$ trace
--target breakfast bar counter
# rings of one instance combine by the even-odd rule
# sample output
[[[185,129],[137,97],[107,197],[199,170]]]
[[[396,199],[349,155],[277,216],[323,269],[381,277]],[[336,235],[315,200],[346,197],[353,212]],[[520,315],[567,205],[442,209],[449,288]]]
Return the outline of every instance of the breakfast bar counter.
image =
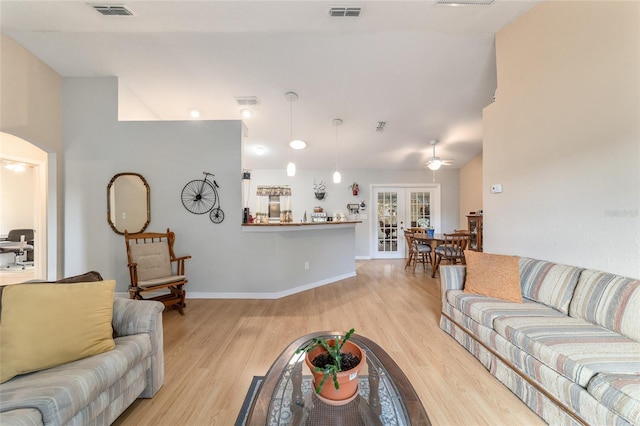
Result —
[[[355,224],[362,223],[362,221],[328,221],[324,222],[301,222],[279,223],[256,224],[252,223],[242,225],[242,232],[279,232],[283,231],[316,230],[338,229],[340,228],[353,227]]]
[[[329,221],[325,222],[301,222],[261,224],[242,224],[241,243],[246,249],[246,259],[259,274],[262,291],[254,295],[261,298],[278,298],[355,276],[355,228],[362,221]]]

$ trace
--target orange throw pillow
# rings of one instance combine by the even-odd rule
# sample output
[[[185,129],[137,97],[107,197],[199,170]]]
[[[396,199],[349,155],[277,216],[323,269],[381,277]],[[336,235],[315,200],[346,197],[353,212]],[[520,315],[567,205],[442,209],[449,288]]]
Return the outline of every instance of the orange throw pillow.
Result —
[[[464,290],[465,293],[472,293],[519,303],[522,303],[522,299],[520,283],[519,260],[517,256],[511,256],[501,255],[465,250],[466,270],[466,276]]]

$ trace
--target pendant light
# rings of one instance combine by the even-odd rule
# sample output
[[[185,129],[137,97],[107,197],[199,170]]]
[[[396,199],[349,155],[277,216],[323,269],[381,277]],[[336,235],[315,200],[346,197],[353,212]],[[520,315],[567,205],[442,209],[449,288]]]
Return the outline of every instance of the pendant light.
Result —
[[[295,176],[296,168],[295,163],[292,161],[290,161],[287,165],[287,169],[286,167],[287,172],[287,176],[291,177]]]
[[[290,103],[290,137],[289,141],[290,151],[290,160],[286,168],[288,177],[294,177],[296,172],[296,167],[293,158],[293,149],[298,150],[306,148],[306,143],[301,140],[293,140],[293,102],[298,101],[298,95],[294,92],[285,92],[285,97]]]
[[[332,121],[332,125],[335,126],[336,130],[336,141],[334,150],[335,152],[335,170],[333,174],[333,182],[336,183],[340,183],[341,181],[341,175],[337,168],[338,152],[338,127],[342,125],[343,124],[343,120],[338,118],[333,120]]]

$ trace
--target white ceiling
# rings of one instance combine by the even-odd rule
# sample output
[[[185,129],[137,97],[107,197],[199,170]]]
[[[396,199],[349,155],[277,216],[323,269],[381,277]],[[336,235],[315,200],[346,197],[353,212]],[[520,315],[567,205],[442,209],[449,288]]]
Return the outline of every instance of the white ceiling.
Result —
[[[284,168],[289,159],[290,111],[293,106],[293,137],[307,140],[308,148],[293,155],[298,168],[333,168],[337,162],[338,168],[422,169],[432,153],[429,139],[440,139],[435,151],[440,158],[453,159],[458,168],[482,151],[482,109],[491,102],[496,86],[494,33],[540,1],[497,0],[490,6],[444,6],[431,1],[141,1],[97,2],[93,4],[123,4],[135,14],[130,17],[105,17],[82,1],[0,1],[0,29],[64,76],[118,76],[120,88],[120,120],[188,120],[190,109],[199,109],[202,119],[241,120],[236,96],[257,96],[261,103],[253,108],[254,118],[244,120],[248,129],[246,161],[247,168]],[[331,6],[362,6],[360,18],[331,18],[327,12]],[[291,105],[284,96],[287,91],[296,91],[300,99]],[[388,122],[383,132],[374,131],[378,120]],[[331,123],[335,117],[345,122],[337,131]],[[253,148],[263,146],[267,153],[258,157]]]

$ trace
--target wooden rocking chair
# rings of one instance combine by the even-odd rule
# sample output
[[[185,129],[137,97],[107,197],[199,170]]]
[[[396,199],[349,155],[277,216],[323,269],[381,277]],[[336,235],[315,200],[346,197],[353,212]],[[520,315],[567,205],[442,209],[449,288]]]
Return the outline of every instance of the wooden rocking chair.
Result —
[[[185,260],[190,259],[191,256],[176,257],[173,250],[175,235],[169,228],[166,233],[141,233],[129,234],[126,230],[124,232],[131,283],[129,290],[131,299],[148,300],[154,300],[162,302],[166,306],[175,306],[183,316],[184,314],[186,290],[182,287],[188,282],[185,275]],[[143,298],[143,293],[163,291],[163,294]]]

